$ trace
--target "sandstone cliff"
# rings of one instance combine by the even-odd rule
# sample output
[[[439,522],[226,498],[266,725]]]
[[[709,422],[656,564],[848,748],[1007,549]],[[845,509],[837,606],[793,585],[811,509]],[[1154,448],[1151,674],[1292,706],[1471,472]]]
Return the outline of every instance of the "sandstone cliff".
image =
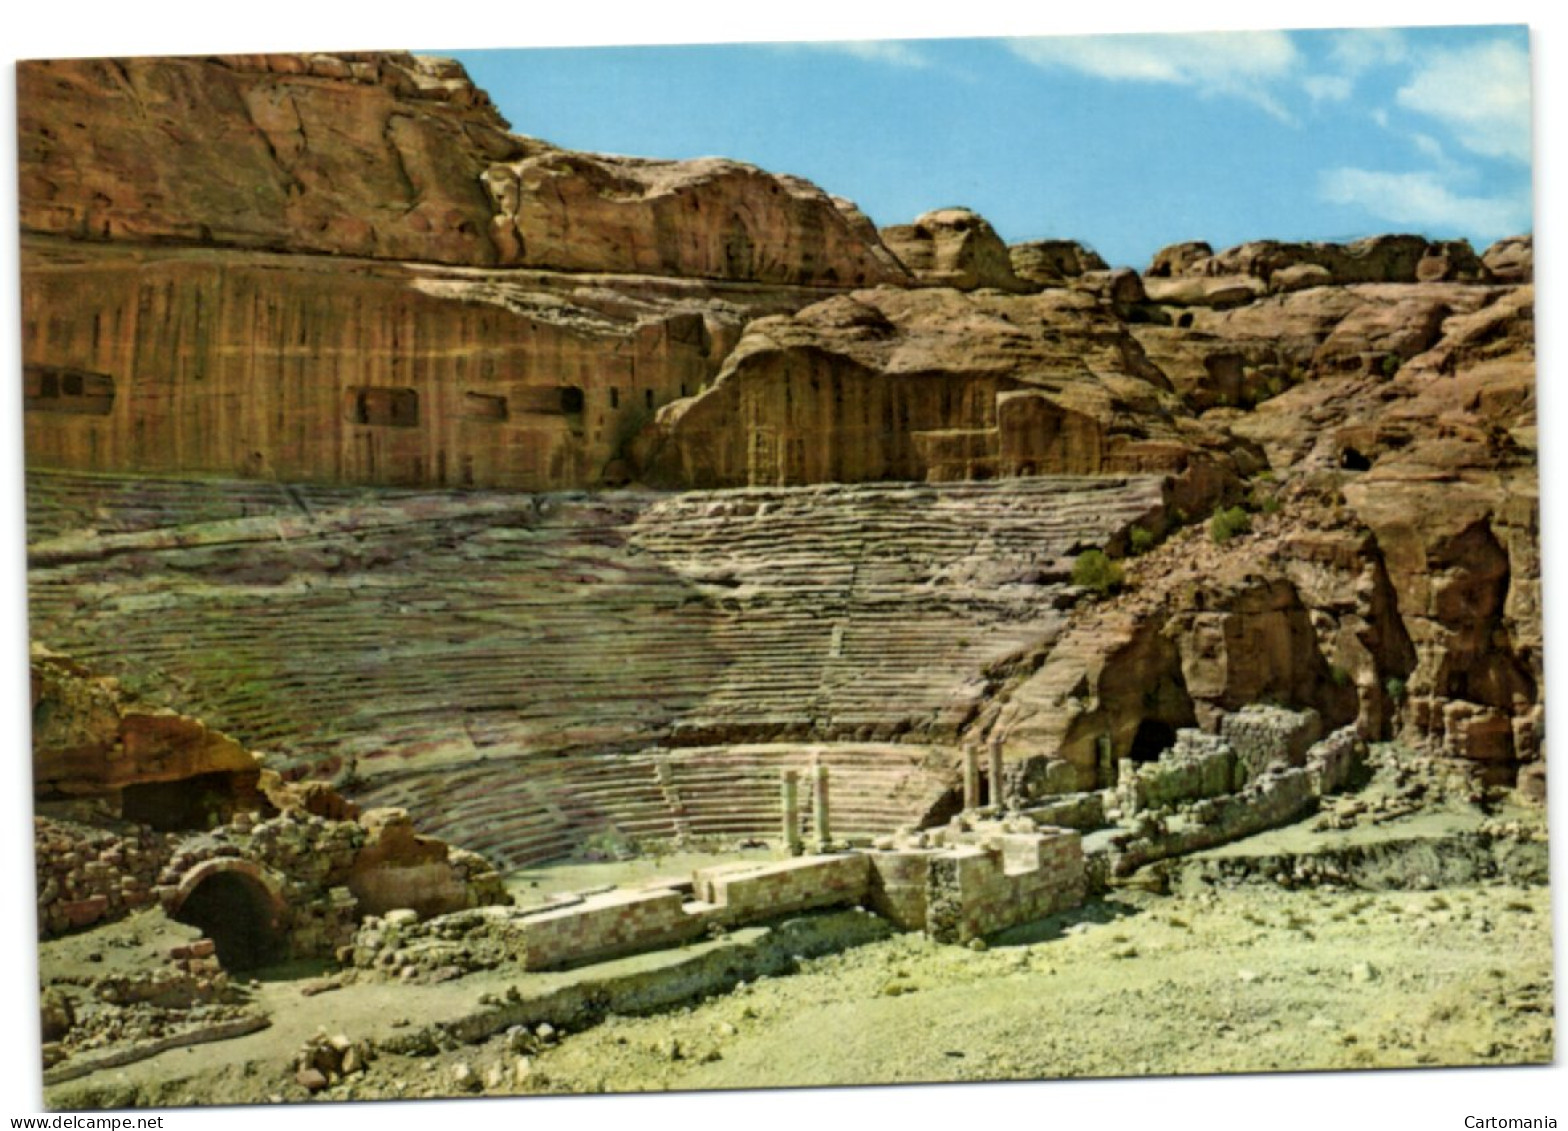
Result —
[[[222,476],[291,484],[562,490],[606,486],[770,490],[766,508],[847,508],[842,544],[807,539],[798,569],[826,553],[858,602],[857,493],[790,494],[822,484],[1098,478],[1137,499],[1071,546],[1131,554],[1176,532],[1167,545],[1129,563],[1129,591],[1106,606],[1079,592],[1076,618],[1057,636],[1066,547],[1040,548],[1039,589],[1017,588],[1016,636],[979,617],[994,646],[931,651],[925,638],[902,659],[919,671],[959,662],[958,688],[899,718],[835,700],[838,674],[766,691],[766,709],[742,707],[746,650],[703,654],[672,703],[645,690],[644,663],[685,637],[681,616],[625,643],[626,663],[591,678],[615,708],[522,732],[580,750],[662,741],[993,739],[1059,789],[1104,785],[1115,758],[1263,698],[1409,738],[1507,774],[1543,764],[1531,239],[1525,235],[1485,249],[1404,234],[1340,244],[1257,241],[1218,251],[1199,241],[1164,248],[1141,277],[1064,240],[1007,246],[981,215],[943,208],[879,233],[854,206],[806,182],[722,159],[681,162],[582,154],[514,134],[456,65],[397,53],[29,63],[19,68],[27,456],[38,468]],[[632,604],[747,617],[779,612],[751,551],[704,533]],[[163,553],[173,535],[105,532],[92,505],[67,543],[50,546],[49,631],[76,633],[83,613],[58,594],[97,568],[126,583],[124,554]],[[241,584],[360,568],[356,553],[322,549],[246,567],[202,548],[191,558]],[[794,610],[759,670],[817,670],[840,672],[845,626],[817,641]],[[409,748],[432,764],[472,755],[471,719],[443,715]],[[1215,543],[1193,523],[1235,504],[1252,508],[1252,532]],[[573,530],[551,554],[593,561],[606,534]],[[936,555],[929,585],[995,572]],[[431,557],[466,538],[421,532]],[[691,503],[751,521],[718,494]]]
[[[1048,475],[1141,474],[1169,478],[1173,504],[1195,512],[1212,506],[1261,462],[1248,445],[1192,419],[1110,306],[1085,293],[1058,290],[1027,297],[960,293],[950,289],[878,289],[832,299],[790,316],[761,319],[750,326],[710,389],[663,411],[637,454],[651,483],[713,486],[891,479],[943,480]]]
[[[558,489],[623,481],[622,448],[654,409],[710,381],[747,319],[811,303],[827,289],[907,280],[856,208],[801,180],[726,161],[658,162],[570,153],[512,133],[458,65],[407,54],[41,61],[18,68],[28,459],[39,465],[375,483]]]
[[[1532,288],[1528,286],[1416,281],[1432,245],[1400,238],[1341,249],[1315,246],[1310,253],[1340,272],[1405,276],[1405,282],[1295,288],[1270,296],[1258,287],[1226,307],[1159,304],[1131,332],[1186,403],[1211,425],[1261,444],[1271,468],[1252,486],[1253,532],[1215,546],[1203,531],[1190,531],[1130,568],[1130,594],[1076,623],[1031,676],[999,700],[991,732],[1016,752],[1057,750],[1060,781],[1081,787],[1106,780],[1105,756],[1129,749],[1141,728],[1205,723],[1242,701],[1271,700],[1315,708],[1332,724],[1354,717],[1369,736],[1396,734],[1489,767],[1522,764],[1533,778],[1543,766]],[[1216,264],[1251,271],[1294,254],[1287,245],[1251,245],[1219,254],[1184,244],[1157,256],[1149,282],[1199,280],[1215,289],[1256,276],[1225,275]],[[1519,257],[1522,241],[1507,241],[1488,258]],[[1528,277],[1528,258],[1514,261],[1516,277]]]

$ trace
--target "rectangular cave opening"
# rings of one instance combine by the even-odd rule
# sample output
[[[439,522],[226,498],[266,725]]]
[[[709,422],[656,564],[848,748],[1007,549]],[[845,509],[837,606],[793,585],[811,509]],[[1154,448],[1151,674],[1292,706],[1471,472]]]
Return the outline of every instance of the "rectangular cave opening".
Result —
[[[114,379],[109,375],[61,367],[26,365],[24,369],[24,406],[25,410],[87,415],[107,415],[112,411],[116,392]]]
[[[510,403],[517,412],[533,415],[546,415],[580,417],[585,408],[585,396],[581,387],[570,385],[550,385],[529,387],[515,391]]]
[[[347,416],[350,423],[373,426],[409,428],[418,427],[420,420],[419,395],[414,389],[370,386],[349,388],[347,395]]]
[[[507,397],[471,392],[466,392],[463,397],[462,410],[465,419],[496,422],[505,422],[509,417]]]

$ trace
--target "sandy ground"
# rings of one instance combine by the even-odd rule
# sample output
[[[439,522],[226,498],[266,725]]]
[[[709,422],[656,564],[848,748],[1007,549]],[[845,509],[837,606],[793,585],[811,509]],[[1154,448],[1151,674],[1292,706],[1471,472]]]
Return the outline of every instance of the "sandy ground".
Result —
[[[809,963],[793,977],[766,981],[670,1017],[613,1020],[532,1058],[533,1087],[542,1090],[702,1089],[735,1087],[1540,1062],[1551,1060],[1553,1035],[1549,901],[1544,889],[1482,888],[1421,893],[1335,894],[1263,888],[1186,898],[1134,892],[1013,934],[982,952],[939,946],[909,935]]]
[[[318,1094],[321,1099],[618,1091],[1547,1062],[1554,1052],[1549,894],[1545,887],[1476,886],[1417,892],[1289,891],[1261,884],[1170,896],[1135,889],[996,938],[984,951],[942,946],[908,934],[801,964],[794,975],[763,979],[672,1013],[640,1018],[613,1017],[582,1033],[507,1037],[426,1056],[380,1055],[366,1071]],[[306,999],[288,977],[260,983],[257,1001],[275,1015],[274,1027],[249,1037],[174,1052],[49,1090],[53,1106],[303,1101],[288,1061],[301,1042],[323,1022],[355,1039],[392,1024],[457,1015],[487,987],[482,978],[425,987],[357,986]]]
[[[791,973],[764,977],[656,1016],[610,1016],[578,1032],[556,1027],[511,1028],[477,1044],[425,1040],[416,1054],[386,1051],[407,1035],[477,1013],[513,992],[530,1001],[578,981],[632,975],[668,979],[720,949],[750,946],[747,933],[566,972],[483,971],[431,986],[356,980],[316,995],[329,964],[300,964],[237,983],[252,1008],[270,1015],[271,1027],[245,1036],[173,1051],[48,1088],[45,1099],[55,1109],[493,1095],[690,1090],[890,1083],[1548,1063],[1554,1052],[1552,912],[1544,872],[1544,812],[1474,799],[1433,779],[1412,783],[1397,759],[1380,759],[1373,781],[1319,815],[1145,872],[1097,901],[966,948],[935,944],[918,934],[895,935],[817,958],[795,958]],[[507,877],[517,903],[613,884],[638,885],[739,856],[765,859],[765,848],[722,854],[691,852],[543,865]],[[195,934],[151,911],[122,923],[43,945],[39,962],[47,979],[98,973]],[[364,1068],[310,1094],[294,1075],[300,1046],[318,1033],[380,1048]],[[1371,846],[1379,851],[1351,883],[1281,887],[1273,878],[1303,861],[1347,860]],[[1515,880],[1475,882],[1497,866]],[[812,930],[847,939],[827,918]]]

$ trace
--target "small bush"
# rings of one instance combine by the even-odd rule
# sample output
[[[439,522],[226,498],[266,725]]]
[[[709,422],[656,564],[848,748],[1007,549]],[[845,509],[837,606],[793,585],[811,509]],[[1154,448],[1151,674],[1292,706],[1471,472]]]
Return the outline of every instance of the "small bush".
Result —
[[[1100,550],[1089,550],[1079,556],[1075,561],[1072,572],[1073,584],[1090,590],[1102,596],[1116,591],[1121,587],[1124,577],[1121,567]]]
[[[1267,495],[1262,498],[1259,504],[1258,508],[1264,515],[1271,515],[1277,513],[1281,507],[1281,503],[1278,497],[1274,495]]]
[[[1406,694],[1406,682],[1398,677],[1389,677],[1385,683],[1385,690],[1390,700],[1397,704],[1403,703]]]
[[[1383,356],[1379,363],[1379,371],[1384,378],[1391,378],[1396,374],[1401,365],[1401,360],[1397,354],[1390,353]]]
[[[1215,544],[1225,544],[1237,535],[1250,532],[1251,528],[1250,516],[1240,506],[1217,510],[1211,518],[1209,526],[1211,538]]]
[[[1330,670],[1330,677],[1333,684],[1339,688],[1344,688],[1350,685],[1351,679],[1351,673],[1342,665],[1334,664]]]
[[[1142,527],[1134,527],[1130,534],[1130,552],[1134,555],[1141,555],[1153,548],[1156,542],[1156,537],[1153,531]]]

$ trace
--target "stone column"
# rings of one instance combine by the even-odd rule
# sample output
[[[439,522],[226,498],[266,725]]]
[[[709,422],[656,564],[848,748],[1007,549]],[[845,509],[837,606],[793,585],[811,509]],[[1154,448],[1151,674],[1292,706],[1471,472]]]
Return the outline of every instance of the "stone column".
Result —
[[[826,765],[819,763],[813,767],[814,832],[818,851],[828,851],[832,843],[830,828],[828,769]]]
[[[978,757],[973,745],[965,744],[962,749],[963,761],[963,807],[965,811],[972,811],[980,807],[980,791]]]
[[[993,738],[989,745],[988,753],[989,805],[999,814],[1004,810],[1003,785],[1003,760],[1001,742]]]
[[[799,820],[798,772],[788,768],[782,772],[782,823],[783,839],[787,853],[792,856],[799,856],[802,851]]]

